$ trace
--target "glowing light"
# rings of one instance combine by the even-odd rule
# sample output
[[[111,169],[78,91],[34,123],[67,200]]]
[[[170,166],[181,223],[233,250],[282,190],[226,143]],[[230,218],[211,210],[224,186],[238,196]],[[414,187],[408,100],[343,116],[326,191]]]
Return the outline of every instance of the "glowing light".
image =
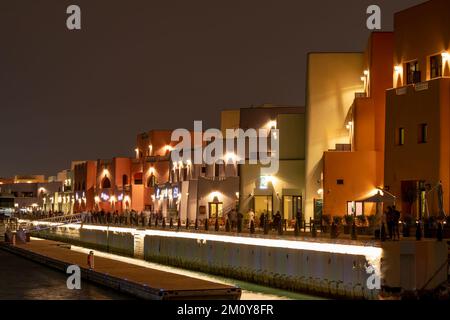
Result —
[[[135,148],[136,158],[139,158],[139,149],[137,148]]]
[[[276,180],[277,179],[273,176],[260,176],[259,188],[262,189],[267,189],[269,187],[269,183],[273,184],[271,185],[275,184]]]
[[[150,167],[149,169],[149,173],[152,174],[154,174],[155,170],[154,167]]]
[[[396,65],[394,68],[395,72],[397,73],[401,73],[403,69],[404,68],[400,65]]]
[[[366,77],[363,76],[359,79],[361,79],[361,81],[366,81]]]
[[[157,230],[137,230],[134,228],[124,228],[120,227],[88,225],[69,224],[64,226],[76,229],[97,230],[104,231],[108,230],[112,232],[125,233],[130,233],[134,234],[140,232],[145,235],[166,237],[171,238],[175,238],[199,240],[202,242],[213,241],[226,243],[230,243],[263,247],[284,248],[299,250],[305,250],[310,251],[363,256],[367,259],[369,263],[373,265],[376,270],[379,270],[379,265],[383,250],[382,248],[373,246],[355,245],[321,242],[303,241],[259,238],[221,235],[202,233],[177,232]],[[49,222],[37,222],[41,224],[52,225],[56,225],[59,223]]]
[[[270,129],[274,128],[272,129],[276,129],[277,123],[277,121],[276,120],[272,120],[268,122],[267,125],[268,128]]]
[[[225,154],[224,159],[226,162],[230,162],[230,161],[234,163],[235,162],[239,159],[238,158],[236,154],[231,152]]]
[[[101,199],[105,201],[108,201],[110,198],[111,197],[107,194],[103,192],[102,192],[100,196]]]
[[[319,195],[323,194],[323,189],[321,188],[317,190],[317,192]]]
[[[189,166],[193,165],[192,164],[191,160],[189,158],[187,161],[186,159],[186,164]]]
[[[237,199],[238,197],[239,199],[239,194],[241,193],[237,192],[235,194]]]
[[[364,70],[363,74],[366,76],[369,74],[369,70]]]
[[[117,202],[116,201],[116,198],[113,194],[110,198],[110,202],[113,203]]]
[[[109,170],[105,168],[104,170],[103,168],[103,175],[106,176],[109,174]]]
[[[169,145],[166,145],[165,148],[166,152],[170,151],[169,152],[173,150],[173,147]]]
[[[450,57],[450,53],[446,52],[442,52],[441,55],[444,60],[448,60]]]

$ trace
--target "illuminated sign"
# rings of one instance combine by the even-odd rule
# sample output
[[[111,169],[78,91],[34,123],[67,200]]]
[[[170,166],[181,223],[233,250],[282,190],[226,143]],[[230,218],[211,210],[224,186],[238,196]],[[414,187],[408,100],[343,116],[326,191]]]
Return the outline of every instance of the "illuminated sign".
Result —
[[[103,192],[102,192],[100,196],[100,198],[104,201],[108,201],[110,198],[111,197],[107,194]]]
[[[173,198],[178,198],[179,193],[179,189],[178,187],[174,187],[173,189],[173,193],[172,191]]]
[[[259,188],[262,189],[268,189],[269,184],[270,180],[270,176],[261,176],[260,179],[259,184]]]

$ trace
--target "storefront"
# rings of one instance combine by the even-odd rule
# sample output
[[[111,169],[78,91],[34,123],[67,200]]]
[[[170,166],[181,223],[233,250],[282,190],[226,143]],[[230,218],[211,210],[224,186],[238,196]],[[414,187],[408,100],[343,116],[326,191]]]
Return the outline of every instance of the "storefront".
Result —
[[[155,212],[162,214],[163,217],[176,218],[178,217],[180,198],[180,188],[178,184],[174,184],[166,183],[168,184],[159,185],[155,188],[155,192],[154,196],[155,200]]]

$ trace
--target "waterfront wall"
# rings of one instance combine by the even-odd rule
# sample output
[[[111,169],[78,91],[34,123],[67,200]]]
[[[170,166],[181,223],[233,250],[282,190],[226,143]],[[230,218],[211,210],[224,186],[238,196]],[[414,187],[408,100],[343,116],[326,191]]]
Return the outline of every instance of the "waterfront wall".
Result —
[[[67,242],[77,245],[139,258],[160,263],[238,279],[259,284],[295,291],[338,298],[377,299],[380,290],[368,288],[368,278],[373,275],[366,271],[367,259],[363,254],[339,253],[244,244],[239,243],[179,237],[175,231],[166,231],[165,235],[145,234],[144,230],[125,229],[121,232],[119,227],[112,231],[73,227],[59,227],[52,230],[38,233],[40,237]],[[439,269],[447,260],[447,247],[445,242],[405,240],[382,243],[381,273],[380,284],[385,288],[401,291],[416,291],[422,289],[426,283],[426,289],[430,290],[436,288],[447,279],[447,265]],[[170,236],[169,232],[173,232],[174,237]]]
[[[256,283],[289,290],[335,297],[375,299],[378,294],[378,290],[369,290],[366,285],[368,275],[365,269],[366,260],[364,256],[341,254],[272,247],[266,247],[214,241],[205,242],[194,239],[187,239],[153,236],[146,235],[145,239],[144,254],[145,259],[171,265],[239,279]]]
[[[32,234],[35,236],[57,241],[68,242],[77,245],[128,256],[134,256],[134,235],[128,232],[116,232],[108,231],[83,229],[67,227],[59,227]]]

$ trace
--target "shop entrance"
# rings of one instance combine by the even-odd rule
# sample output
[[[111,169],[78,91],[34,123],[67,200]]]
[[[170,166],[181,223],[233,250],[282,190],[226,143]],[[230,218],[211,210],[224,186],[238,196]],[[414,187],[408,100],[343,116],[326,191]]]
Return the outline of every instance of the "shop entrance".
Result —
[[[223,203],[221,202],[209,202],[209,218],[215,219],[216,217],[222,218],[223,212]]]
[[[283,219],[294,220],[296,217],[298,211],[302,216],[302,197],[300,196],[283,196]]]
[[[314,199],[313,203],[314,207],[314,220],[322,221],[322,217],[323,201],[322,199]]]
[[[271,196],[254,196],[254,208],[255,216],[258,217],[263,213],[267,213],[269,214],[269,218],[272,218],[273,212],[273,197]]]

